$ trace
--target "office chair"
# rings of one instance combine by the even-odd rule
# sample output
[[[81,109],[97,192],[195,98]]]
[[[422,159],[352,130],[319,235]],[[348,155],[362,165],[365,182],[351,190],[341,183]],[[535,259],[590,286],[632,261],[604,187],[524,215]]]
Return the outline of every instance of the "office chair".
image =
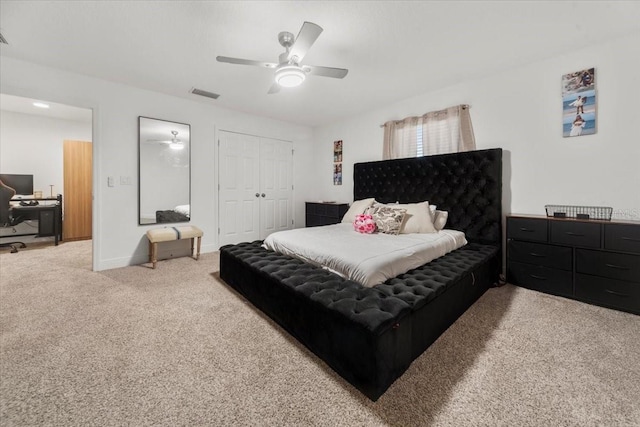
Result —
[[[23,221],[21,217],[16,218],[12,217],[11,212],[10,200],[16,193],[14,189],[7,186],[0,180],[0,227],[5,228],[11,228]],[[12,247],[11,253],[15,253],[18,252],[18,247],[22,248],[26,248],[26,243],[18,241],[14,241],[12,242],[8,242],[0,243],[0,247]],[[11,236],[2,236],[2,238],[7,238]]]

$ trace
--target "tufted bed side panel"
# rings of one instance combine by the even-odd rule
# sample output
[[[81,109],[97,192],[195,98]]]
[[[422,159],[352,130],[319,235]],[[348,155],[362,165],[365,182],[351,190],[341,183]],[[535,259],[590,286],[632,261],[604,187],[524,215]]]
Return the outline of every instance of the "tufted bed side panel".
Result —
[[[222,247],[220,253],[220,277],[323,360],[335,371],[374,401],[406,370],[412,360],[410,305],[401,299],[384,295],[378,291],[344,279],[321,268],[309,265],[288,256],[274,253],[261,247],[261,241]]]

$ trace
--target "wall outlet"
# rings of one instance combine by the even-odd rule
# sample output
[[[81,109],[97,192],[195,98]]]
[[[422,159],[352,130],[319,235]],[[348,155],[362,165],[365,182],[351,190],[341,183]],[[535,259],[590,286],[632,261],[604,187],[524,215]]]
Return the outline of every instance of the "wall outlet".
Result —
[[[123,185],[132,185],[131,177],[129,176],[120,176],[120,184]]]

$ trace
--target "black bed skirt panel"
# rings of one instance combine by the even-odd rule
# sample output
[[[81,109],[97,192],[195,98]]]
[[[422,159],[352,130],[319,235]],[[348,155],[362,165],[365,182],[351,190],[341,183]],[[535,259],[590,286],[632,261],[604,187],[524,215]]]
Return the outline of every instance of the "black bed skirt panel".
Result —
[[[492,284],[497,281],[497,271],[487,261],[497,256],[498,250],[494,246],[470,245],[443,257],[430,268],[426,265],[372,288],[367,288],[318,267],[312,266],[294,258],[272,252],[261,247],[261,241],[222,247],[220,253],[220,277],[323,360],[336,372],[373,401],[377,400],[387,389],[433,341]]]

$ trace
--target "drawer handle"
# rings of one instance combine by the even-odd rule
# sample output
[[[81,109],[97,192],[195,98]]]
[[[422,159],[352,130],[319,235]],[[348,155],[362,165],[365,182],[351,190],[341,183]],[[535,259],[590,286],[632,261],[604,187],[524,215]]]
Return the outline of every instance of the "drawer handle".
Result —
[[[546,256],[545,254],[541,254],[530,252],[529,256],[530,255],[534,257],[536,257],[545,258]]]
[[[620,266],[612,264],[608,264],[607,262],[606,266],[610,268],[622,270],[629,270],[629,268],[624,266]]]
[[[530,274],[530,278],[531,277],[535,279],[542,280],[547,280],[547,278],[542,276],[538,276],[536,275]]]
[[[640,242],[640,239],[627,237],[621,237],[621,240],[631,241],[636,242]]]
[[[566,235],[577,237],[584,237],[584,235],[582,234],[571,232],[565,232]]]
[[[520,227],[520,231],[527,232],[533,232],[536,230],[526,228],[524,227]]]
[[[629,294],[627,294],[614,291],[607,289],[605,289],[605,292],[618,296],[627,297],[632,296]]]

